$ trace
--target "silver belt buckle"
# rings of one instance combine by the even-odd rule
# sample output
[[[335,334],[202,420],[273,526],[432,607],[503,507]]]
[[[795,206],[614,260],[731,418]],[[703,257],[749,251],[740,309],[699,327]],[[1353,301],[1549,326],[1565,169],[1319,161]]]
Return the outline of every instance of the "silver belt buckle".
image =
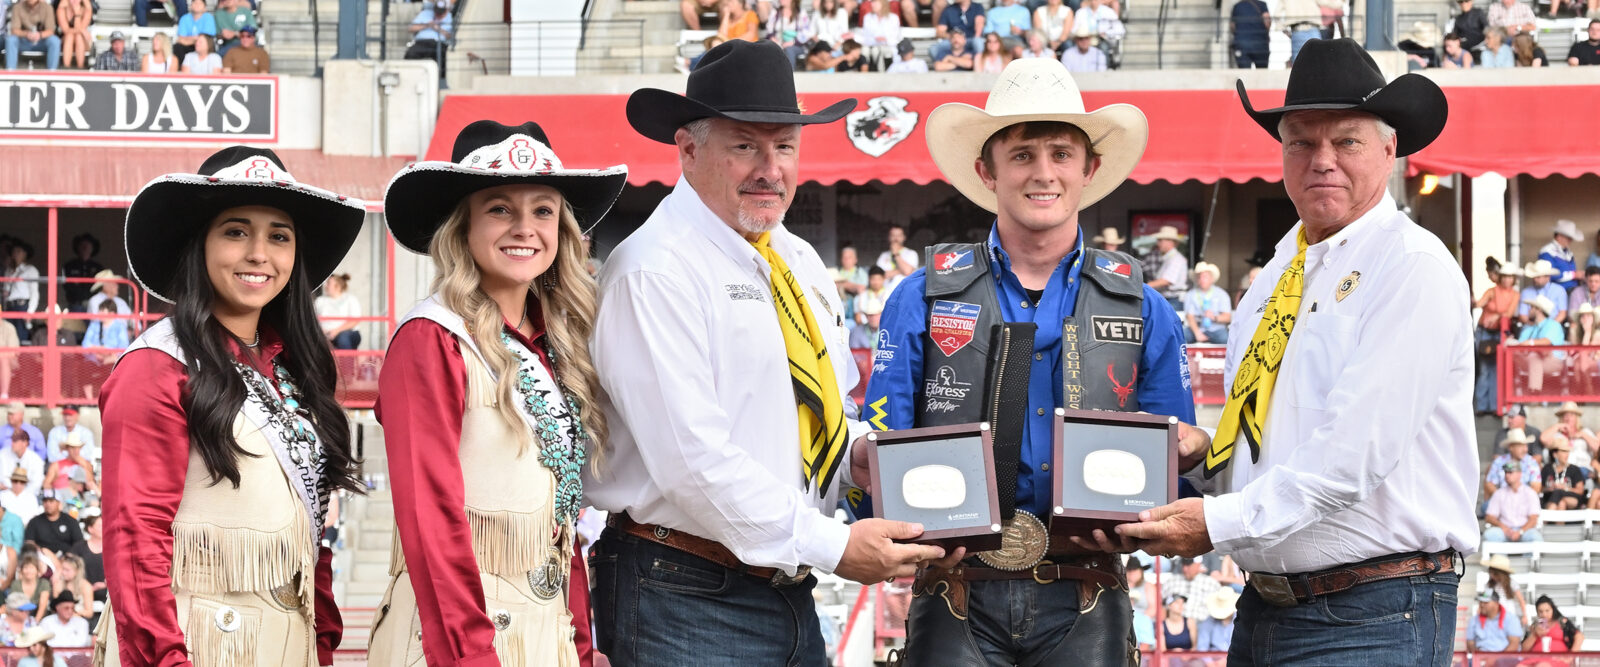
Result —
[[[1301,603],[1293,591],[1288,577],[1280,575],[1262,574],[1250,574],[1249,584],[1255,588],[1264,601],[1275,606],[1282,607],[1291,607],[1296,606]]]
[[[770,580],[771,586],[775,588],[784,588],[793,586],[803,582],[811,573],[812,568],[809,566],[799,566],[794,576],[788,575],[780,569],[775,572]]]

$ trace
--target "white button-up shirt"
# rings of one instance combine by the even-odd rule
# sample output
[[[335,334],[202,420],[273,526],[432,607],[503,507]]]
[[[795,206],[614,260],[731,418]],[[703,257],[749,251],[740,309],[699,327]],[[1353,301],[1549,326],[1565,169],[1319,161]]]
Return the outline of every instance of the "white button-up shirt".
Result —
[[[1266,415],[1260,461],[1251,463],[1249,444],[1239,435],[1231,464],[1212,481],[1229,494],[1206,497],[1203,508],[1213,544],[1246,571],[1274,573],[1310,572],[1397,553],[1453,548],[1465,554],[1477,549],[1478,529],[1473,510],[1478,492],[1475,435],[1470,402],[1474,376],[1468,288],[1460,266],[1436,236],[1414,224],[1387,195],[1375,208],[1334,235],[1308,248],[1302,302]],[[1224,381],[1229,386],[1277,282],[1297,250],[1298,225],[1277,245],[1274,257],[1241,300],[1230,333]],[[1188,475],[1199,482],[1202,465]]]
[[[592,506],[611,512],[626,511],[634,520],[680,530],[721,543],[748,565],[779,568],[791,574],[803,564],[831,573],[844,551],[850,529],[830,516],[838,498],[839,480],[848,476],[848,451],[827,494],[803,488],[798,419],[785,345],[772,298],[768,265],[751,244],[708,209],[686,180],[681,180],[643,225],[613,252],[600,275],[601,302],[591,351],[608,400],[609,450],[598,478],[586,469],[585,491]],[[802,288],[825,339],[841,395],[852,389],[860,377],[848,346],[842,308],[833,281],[813,247],[781,226],[771,233],[771,247],[782,256]],[[850,440],[870,430],[864,423],[849,422]],[[847,415],[854,408],[845,396]]]

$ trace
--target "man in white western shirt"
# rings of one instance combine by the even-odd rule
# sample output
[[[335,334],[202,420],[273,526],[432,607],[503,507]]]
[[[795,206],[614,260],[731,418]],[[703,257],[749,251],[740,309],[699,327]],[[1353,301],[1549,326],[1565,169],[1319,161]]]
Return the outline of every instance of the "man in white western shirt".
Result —
[[[601,302],[592,346],[595,364],[609,400],[606,410],[611,436],[601,469],[584,483],[590,503],[612,514],[607,529],[591,551],[598,649],[618,666],[826,665],[809,570],[814,568],[866,583],[913,574],[918,562],[944,557],[942,548],[893,543],[918,536],[921,526],[871,518],[847,526],[831,517],[838,497],[837,475],[806,476],[799,435],[805,427],[777,304],[787,304],[792,321],[813,320],[826,352],[811,359],[816,376],[831,377],[819,390],[834,406],[858,382],[835,285],[814,249],[781,225],[797,183],[801,125],[836,121],[856,105],[850,99],[811,115],[799,113],[788,59],[774,43],[734,41],[708,52],[687,83],[688,97],[649,88],[629,99],[629,122],[644,136],[677,146],[684,177],[640,229],[613,251],[601,276]],[[838,416],[832,436],[845,438],[836,454],[870,427]],[[794,280],[780,296],[774,267],[787,266]]]
[[[1192,555],[1217,548],[1250,574],[1230,650],[1229,665],[1306,664],[1449,665],[1453,646],[1459,559],[1479,543],[1473,507],[1477,492],[1471,401],[1473,366],[1469,297],[1461,269],[1440,240],[1408,219],[1385,190],[1396,159],[1423,148],[1443,131],[1447,102],[1436,85],[1417,75],[1405,75],[1388,84],[1365,51],[1348,39],[1311,41],[1304,47],[1291,74],[1283,108],[1255,112],[1239,83],[1247,113],[1283,143],[1284,185],[1301,218],[1240,304],[1230,333],[1226,371],[1231,400],[1210,453],[1186,474],[1210,497],[1182,501],[1143,513],[1143,522],[1119,527],[1120,534],[1143,540],[1146,551]],[[1290,329],[1279,366],[1256,341],[1273,341],[1269,326],[1257,326],[1294,292],[1300,303],[1275,322]],[[1235,438],[1226,433],[1239,388],[1252,386],[1260,419],[1246,409]],[[1292,269],[1303,251],[1303,288]]]

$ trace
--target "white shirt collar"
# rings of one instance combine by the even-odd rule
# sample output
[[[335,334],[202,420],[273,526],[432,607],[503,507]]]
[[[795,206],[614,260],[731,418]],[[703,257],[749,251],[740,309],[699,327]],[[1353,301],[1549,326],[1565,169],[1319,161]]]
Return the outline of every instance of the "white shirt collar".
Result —
[[[1371,228],[1392,217],[1398,210],[1392,196],[1387,193],[1367,212],[1334,234],[1318,243],[1310,245],[1307,252],[1307,262],[1320,261],[1326,265],[1333,262],[1350,241],[1365,233]],[[1276,251],[1278,255],[1291,258],[1297,253],[1299,232],[1304,225],[1303,219],[1277,244]]]
[[[692,227],[737,264],[754,266],[764,277],[770,273],[770,267],[751,243],[738,233],[707,206],[685,177],[681,177],[666,201],[674,217],[688,221]],[[784,225],[780,224],[771,231],[770,242],[773,249],[786,258],[793,258],[796,248],[788,242],[789,235]]]

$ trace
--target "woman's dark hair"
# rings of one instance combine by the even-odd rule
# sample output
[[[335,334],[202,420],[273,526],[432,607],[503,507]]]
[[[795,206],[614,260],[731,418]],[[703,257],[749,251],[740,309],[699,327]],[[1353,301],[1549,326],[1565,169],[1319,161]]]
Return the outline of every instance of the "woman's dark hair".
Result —
[[[100,521],[100,516],[97,515],[93,516],[89,516],[84,518],[81,522],[85,531],[86,531]]]
[[[1556,604],[1548,595],[1541,595],[1536,600],[1535,605],[1536,609],[1540,604],[1548,604],[1552,610],[1552,620],[1559,620],[1564,618]]]
[[[246,391],[243,380],[233,369],[227,339],[246,345],[217,321],[212,312],[215,293],[206,269],[205,240],[211,228],[209,224],[191,240],[180,255],[173,290],[176,307],[170,316],[178,343],[186,355],[188,379],[181,403],[187,416],[191,446],[198,451],[214,484],[227,479],[236,489],[240,483],[238,456],[247,455],[233,435],[233,424],[244,403]],[[357,477],[358,462],[352,456],[347,416],[334,398],[338,373],[329,343],[320,328],[313,307],[312,286],[305,274],[297,243],[296,261],[283,291],[262,309],[261,325],[271,327],[283,340],[283,351],[276,357],[298,384],[301,403],[309,412],[327,458],[322,472],[332,490],[364,491]]]

